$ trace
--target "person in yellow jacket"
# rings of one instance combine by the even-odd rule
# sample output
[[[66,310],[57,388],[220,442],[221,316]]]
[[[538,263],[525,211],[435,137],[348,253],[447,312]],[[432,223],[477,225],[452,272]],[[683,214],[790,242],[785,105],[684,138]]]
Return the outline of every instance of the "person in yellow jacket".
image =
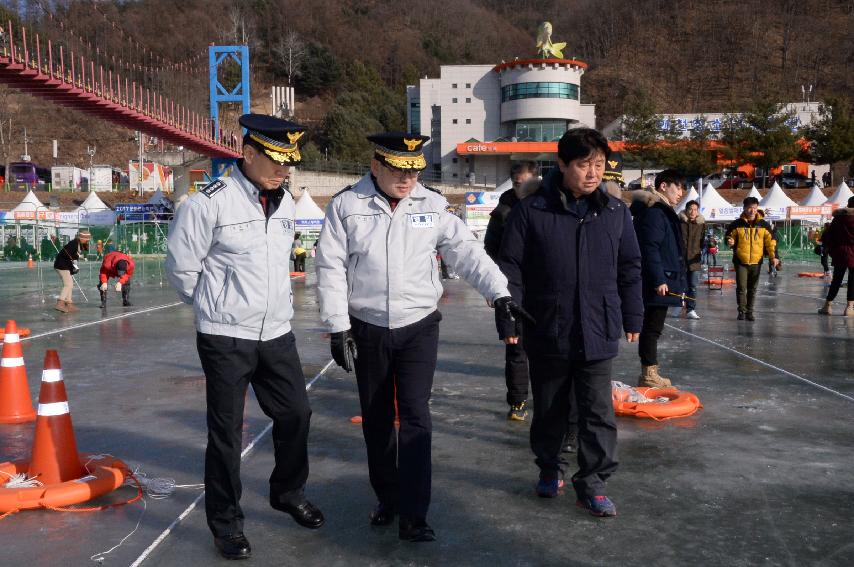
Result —
[[[780,261],[775,256],[775,247],[776,243],[773,239],[771,226],[764,220],[764,216],[759,210],[759,201],[754,197],[746,197],[743,202],[743,211],[740,217],[728,226],[725,236],[725,240],[728,246],[733,249],[733,263],[736,269],[736,287],[738,306],[738,320],[754,321],[754,300],[760,277],[763,254],[767,253],[769,260],[776,269]]]

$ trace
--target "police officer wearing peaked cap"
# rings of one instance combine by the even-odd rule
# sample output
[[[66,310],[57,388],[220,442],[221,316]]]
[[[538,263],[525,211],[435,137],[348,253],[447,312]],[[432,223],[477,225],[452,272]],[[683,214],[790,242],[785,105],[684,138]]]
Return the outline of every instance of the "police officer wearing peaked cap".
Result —
[[[289,255],[294,235],[295,203],[286,186],[292,166],[301,162],[298,142],[306,130],[297,124],[269,116],[246,114],[239,119],[245,129],[241,158],[230,177],[218,179],[194,195],[178,210],[168,238],[167,273],[181,300],[194,306],[197,332],[197,347],[206,378],[208,441],[205,460],[206,515],[217,550],[228,559],[242,559],[251,556],[251,548],[243,533],[243,513],[239,504],[242,487],[239,473],[245,392],[251,383],[263,412],[273,420],[274,469],[270,477],[270,503],[273,508],[290,514],[303,527],[318,528],[325,522],[322,513],[305,498],[304,488],[308,475],[307,440],[311,413],[302,370],[290,321],[293,315],[289,271]]]
[[[461,220],[447,211],[448,203],[442,195],[418,182],[418,173],[427,166],[422,148],[428,137],[402,133],[386,133],[367,137],[376,146],[369,174],[337,194],[328,205],[316,260],[321,317],[330,332],[333,358],[347,371],[355,369],[361,405],[363,432],[367,450],[370,481],[379,502],[368,518],[373,526],[391,525],[399,513],[399,538],[408,541],[432,541],[436,536],[426,520],[431,494],[431,419],[428,405],[436,364],[440,315],[437,307],[442,291],[436,256],[437,250],[448,264],[487,299],[506,308],[509,300],[506,279]],[[399,410],[399,434],[395,429],[395,400]]]

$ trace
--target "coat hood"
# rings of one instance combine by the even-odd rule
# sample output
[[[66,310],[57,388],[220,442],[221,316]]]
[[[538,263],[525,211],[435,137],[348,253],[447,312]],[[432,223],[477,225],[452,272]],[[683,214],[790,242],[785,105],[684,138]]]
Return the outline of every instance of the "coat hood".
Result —
[[[633,205],[636,202],[644,205],[649,208],[653,207],[655,204],[659,203],[669,208],[673,207],[666,201],[664,197],[652,191],[644,190],[636,190],[631,192],[631,197]]]
[[[705,219],[702,214],[698,214],[697,218],[695,219],[695,223],[698,224],[705,224]],[[688,220],[687,216],[684,211],[683,211],[678,214],[680,221],[684,222],[688,222]]]

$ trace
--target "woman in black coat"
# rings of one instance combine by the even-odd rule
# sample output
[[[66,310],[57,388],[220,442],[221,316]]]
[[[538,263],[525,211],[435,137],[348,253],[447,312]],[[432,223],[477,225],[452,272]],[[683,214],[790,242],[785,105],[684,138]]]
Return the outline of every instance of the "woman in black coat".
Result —
[[[81,230],[75,238],[71,240],[58,252],[54,264],[54,268],[60,276],[62,283],[62,289],[54,309],[66,313],[77,311],[77,307],[73,305],[72,296],[73,284],[72,275],[76,274],[79,270],[78,263],[81,253],[87,251],[89,242],[91,238],[90,232],[86,230]]]
[[[680,306],[687,287],[685,257],[679,219],[673,208],[683,197],[683,178],[673,170],[664,170],[656,176],[654,188],[650,191],[633,191],[633,201],[630,209],[633,217],[642,259],[644,319],[639,342],[639,354],[642,366],[638,386],[666,387],[671,385],[671,381],[658,373],[657,344],[662,332],[669,307]]]

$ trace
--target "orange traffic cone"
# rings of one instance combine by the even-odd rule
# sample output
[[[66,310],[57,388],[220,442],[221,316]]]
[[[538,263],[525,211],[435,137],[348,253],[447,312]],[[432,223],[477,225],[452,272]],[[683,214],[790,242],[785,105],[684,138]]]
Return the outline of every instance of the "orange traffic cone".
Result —
[[[15,321],[9,320],[6,325],[3,342],[2,355],[0,359],[0,423],[20,423],[34,420],[36,415],[30,396],[20,339]]]
[[[45,355],[38,409],[38,414],[32,452],[28,472],[28,478],[36,478],[45,485],[60,483],[83,477],[86,473],[77,449],[59,357],[56,350],[48,350]]]
[[[32,258],[32,254],[28,254],[27,268],[32,269],[34,268],[34,263]]]

